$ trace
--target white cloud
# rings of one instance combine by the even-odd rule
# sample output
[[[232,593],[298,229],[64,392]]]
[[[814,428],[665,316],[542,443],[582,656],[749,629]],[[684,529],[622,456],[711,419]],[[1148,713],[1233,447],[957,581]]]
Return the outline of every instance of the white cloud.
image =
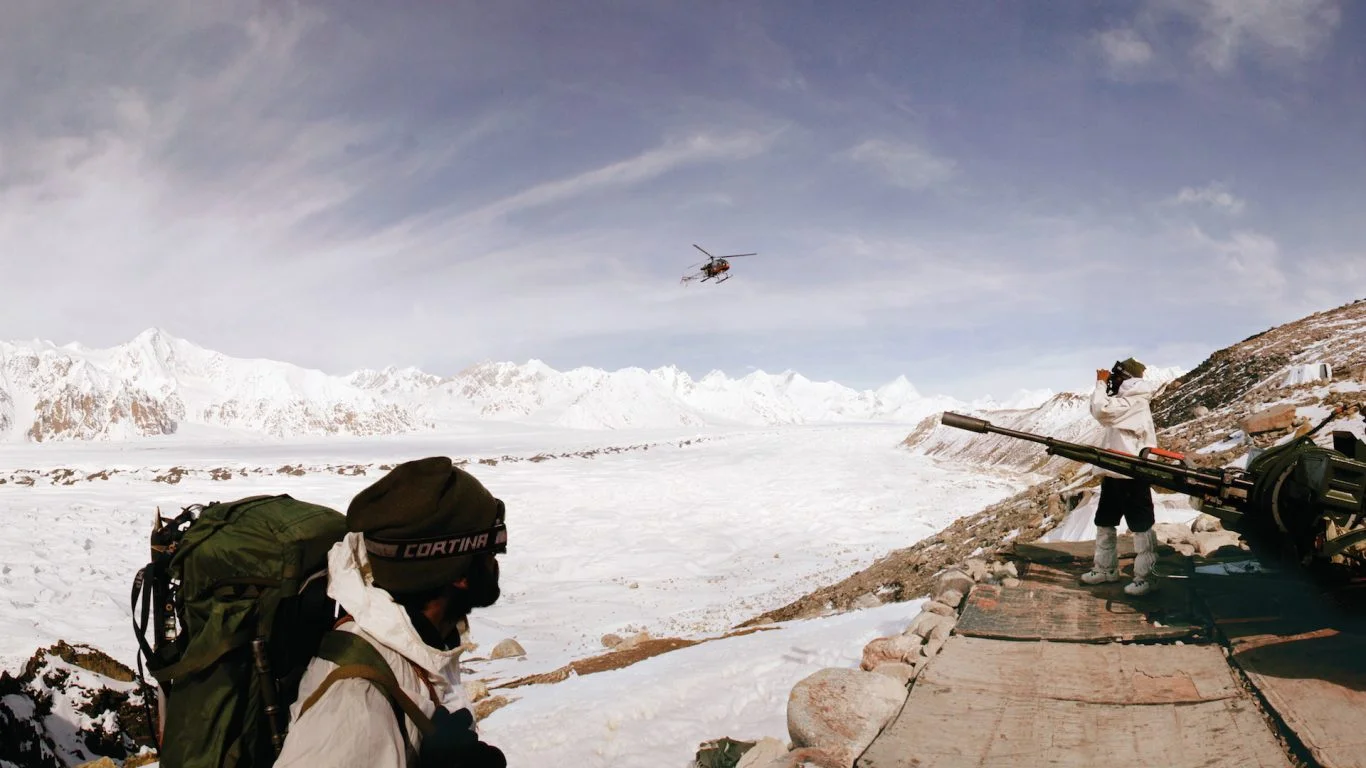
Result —
[[[1206,36],[1194,51],[1215,69],[1223,72],[1231,69],[1244,48],[1249,45],[1306,59],[1322,45],[1341,19],[1337,0],[1200,0],[1196,2],[1184,2],[1179,5],[1199,23]]]
[[[1172,204],[1185,205],[1196,205],[1210,207],[1234,215],[1239,215],[1244,209],[1247,202],[1239,198],[1227,189],[1226,185],[1218,183],[1212,183],[1201,187],[1184,187],[1174,196],[1166,201]]]
[[[1134,29],[1120,28],[1097,33],[1094,39],[1103,57],[1110,66],[1119,70],[1126,70],[1141,67],[1151,61],[1154,55],[1152,47]]]
[[[1191,226],[1185,234],[1197,254],[1207,254],[1215,257],[1206,266],[1203,290],[1216,292],[1219,298],[1233,303],[1258,304],[1264,305],[1276,301],[1285,295],[1291,284],[1280,262],[1280,246],[1273,237],[1254,231],[1238,230],[1221,239],[1208,234],[1198,226]]]
[[[919,144],[878,139],[869,139],[850,149],[847,154],[851,160],[871,167],[894,185],[910,189],[922,189],[938,185],[954,177],[957,173],[957,166],[953,160],[939,156]]]
[[[1170,16],[1181,17],[1199,28],[1199,37],[1190,54],[1218,72],[1226,73],[1232,70],[1240,58],[1254,53],[1297,60],[1312,57],[1326,43],[1342,18],[1338,0],[1149,0],[1144,13],[1154,19],[1153,26],[1159,26],[1157,20]]]
[[[568,200],[604,189],[629,187],[663,175],[673,170],[690,164],[727,159],[737,160],[754,156],[766,150],[777,133],[741,132],[723,136],[700,134],[681,140],[670,141],[630,158],[565,178],[545,182],[460,215],[453,223],[459,227],[496,220],[517,212]],[[442,219],[449,215],[448,211],[438,214]]]

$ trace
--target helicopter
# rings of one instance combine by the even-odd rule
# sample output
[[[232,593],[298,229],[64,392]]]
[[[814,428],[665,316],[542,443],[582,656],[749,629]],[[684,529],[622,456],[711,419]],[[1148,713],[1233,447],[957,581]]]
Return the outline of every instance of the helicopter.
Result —
[[[708,261],[692,265],[689,269],[697,269],[697,273],[684,275],[680,282],[685,285],[690,282],[697,280],[705,281],[715,279],[718,284],[730,278],[729,272],[730,266],[728,259],[745,256],[756,255],[756,253],[734,254],[721,257],[714,256],[694,243],[693,247],[700,251],[708,257]]]

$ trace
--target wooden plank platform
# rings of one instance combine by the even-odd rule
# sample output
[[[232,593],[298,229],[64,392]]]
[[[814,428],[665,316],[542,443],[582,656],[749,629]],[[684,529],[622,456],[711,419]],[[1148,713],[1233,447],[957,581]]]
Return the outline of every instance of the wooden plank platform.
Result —
[[[1045,766],[1159,765],[1173,768],[1231,766],[1281,768],[1291,765],[1254,703],[1234,679],[1220,649],[1212,646],[1160,646],[1034,642],[1014,643],[954,635],[914,685],[902,711],[856,762],[856,768]]]
[[[1086,563],[1054,561],[1050,563],[1026,562],[1018,587],[977,584],[970,594],[954,632],[965,636],[1015,640],[1044,640],[1093,643],[1100,642],[1193,639],[1207,632],[1207,623],[1199,614],[1191,600],[1189,580],[1184,578],[1162,579],[1160,589],[1142,597],[1130,597],[1123,592],[1124,581],[1091,587],[1079,584],[1078,577],[1090,566]],[[1185,571],[1185,562],[1175,559],[1159,563],[1159,569]]]
[[[1194,582],[1197,595],[1206,603],[1217,628],[1231,649],[1231,661],[1240,668],[1279,718],[1323,768],[1366,767],[1366,627],[1350,596],[1328,591],[1294,571],[1271,571],[1252,574],[1214,575],[1197,573]]]

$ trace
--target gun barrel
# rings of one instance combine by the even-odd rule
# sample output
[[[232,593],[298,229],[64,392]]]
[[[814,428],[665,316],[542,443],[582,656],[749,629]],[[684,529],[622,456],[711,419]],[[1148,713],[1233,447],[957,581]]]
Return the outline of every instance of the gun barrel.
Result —
[[[1207,511],[1230,522],[1236,520],[1247,503],[1253,486],[1251,480],[1216,470],[1202,470],[1111,450],[1069,442],[1027,432],[998,427],[986,420],[951,412],[941,414],[941,424],[982,434],[993,433],[1045,445],[1048,453],[1142,480],[1161,488],[1199,498]]]
[[[1087,450],[1097,450],[1087,446],[1083,446],[1032,433],[1015,430],[996,426],[986,420],[953,412],[943,412],[941,416],[941,423],[947,426],[983,434],[993,433],[1050,446],[1073,446]]]

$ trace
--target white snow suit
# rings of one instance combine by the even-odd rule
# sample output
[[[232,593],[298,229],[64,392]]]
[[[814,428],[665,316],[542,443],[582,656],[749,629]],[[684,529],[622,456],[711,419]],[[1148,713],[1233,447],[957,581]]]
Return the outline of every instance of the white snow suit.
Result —
[[[1150,407],[1150,401],[1160,388],[1158,384],[1139,378],[1132,378],[1121,383],[1117,396],[1108,396],[1105,381],[1096,381],[1090,402],[1091,415],[1105,428],[1098,447],[1124,452],[1136,456],[1143,447],[1157,447],[1156,431]],[[1117,473],[1097,468],[1096,472],[1103,476],[1126,477]]]
[[[401,688],[429,718],[439,705],[452,712],[472,706],[459,679],[459,649],[444,652],[423,643],[405,609],[372,582],[368,560],[361,533],[351,532],[330,550],[328,560],[329,594],[353,619],[339,628],[366,639],[388,663]],[[415,762],[415,752],[407,752],[392,705],[379,687],[363,679],[343,679],[333,684],[301,718],[301,705],[337,665],[321,658],[314,658],[302,677],[298,697],[290,709],[291,727],[275,768],[406,768]],[[422,734],[408,717],[402,718],[414,751],[421,748]]]

